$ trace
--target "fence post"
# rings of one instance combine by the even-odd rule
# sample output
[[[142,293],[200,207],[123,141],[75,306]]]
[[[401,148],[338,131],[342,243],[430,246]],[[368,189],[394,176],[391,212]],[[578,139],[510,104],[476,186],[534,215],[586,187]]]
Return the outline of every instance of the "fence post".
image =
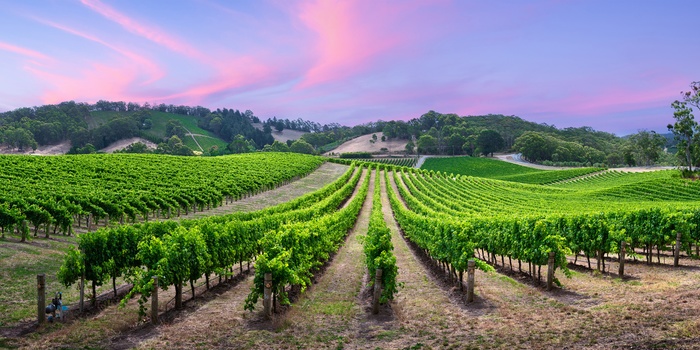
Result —
[[[37,318],[40,325],[46,322],[45,307],[46,309],[45,298],[45,274],[38,274],[37,277]]]
[[[272,277],[271,273],[265,273],[264,278],[264,292],[263,299],[264,313],[267,319],[271,319],[272,315]]]
[[[621,278],[624,276],[624,267],[625,259],[626,247],[626,243],[627,242],[623,241],[621,243],[619,255],[619,269],[618,273]]]
[[[678,231],[676,238],[676,243],[674,253],[674,267],[675,267],[679,266],[679,262],[680,252],[682,233]]]
[[[376,269],[376,270],[374,286],[373,301],[372,313],[374,314],[378,314],[379,310],[379,302],[381,297],[382,287],[382,269]]]
[[[79,308],[81,315],[84,311],[84,298],[85,278],[85,273],[83,272],[80,283],[80,295]]]
[[[474,278],[475,266],[475,262],[472,258],[468,261],[467,278],[467,302],[473,302],[474,298]]]
[[[151,298],[151,323],[155,325],[156,324],[158,324],[158,310],[159,312],[158,303],[158,276],[154,276],[152,277],[153,281],[153,288]]]
[[[551,290],[553,285],[555,269],[555,252],[549,252],[548,264],[547,285],[547,290]]]

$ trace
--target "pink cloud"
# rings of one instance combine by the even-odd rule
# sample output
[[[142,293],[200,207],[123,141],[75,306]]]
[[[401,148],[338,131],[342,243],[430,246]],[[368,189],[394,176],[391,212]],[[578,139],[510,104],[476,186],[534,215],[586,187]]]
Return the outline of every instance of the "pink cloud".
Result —
[[[41,96],[42,102],[52,104],[69,100],[94,101],[101,99],[138,101],[139,99],[126,93],[128,88],[136,78],[138,74],[137,69],[131,65],[119,66],[112,64],[105,64],[94,62],[78,72],[71,72],[70,76],[61,75],[31,67],[24,67],[45,83],[53,87]]]
[[[572,115],[595,115],[603,113],[612,113],[630,111],[666,105],[670,106],[671,102],[679,97],[677,90],[687,84],[684,78],[670,78],[651,87],[624,86],[620,85],[598,88],[591,92],[582,91],[572,92],[568,96],[552,101],[544,101],[548,104],[543,107],[530,105],[529,109],[551,110]]]
[[[169,49],[182,54],[190,58],[201,59],[203,55],[186,43],[182,42],[155,28],[142,24],[107,5],[98,0],[80,0],[84,5],[108,19],[120,25],[128,31]]]
[[[187,88],[183,92],[168,95],[161,97],[161,99],[179,101],[185,100],[189,103],[199,103],[213,95],[245,87],[250,88],[254,85],[263,84],[276,77],[275,73],[269,66],[259,62],[255,57],[250,57],[244,56],[226,60],[226,64],[217,64],[215,78],[200,84]]]
[[[50,60],[50,57],[47,56],[40,52],[25,48],[6,43],[0,41],[0,50],[2,50],[14,53],[30,58],[44,60]]]
[[[134,52],[109,43],[95,36],[59,24],[44,20],[36,19],[38,21],[42,23],[55,28],[96,43],[100,44],[128,58],[147,71],[147,74],[150,78],[142,84],[146,85],[161,79],[165,76],[164,70],[161,68],[154,62]]]
[[[300,7],[298,17],[314,34],[317,38],[311,49],[316,59],[314,64],[305,74],[298,88],[304,88],[314,85],[342,79],[372,67],[373,61],[381,54],[391,52],[399,46],[411,42],[422,35],[415,30],[415,23],[410,18],[411,13],[421,6],[416,2],[387,3],[374,1],[329,1],[319,0],[306,3]]]

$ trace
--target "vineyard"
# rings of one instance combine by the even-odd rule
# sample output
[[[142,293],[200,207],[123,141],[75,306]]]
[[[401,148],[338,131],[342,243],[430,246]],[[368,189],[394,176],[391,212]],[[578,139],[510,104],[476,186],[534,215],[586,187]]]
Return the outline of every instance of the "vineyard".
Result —
[[[406,157],[404,158],[374,158],[358,159],[359,161],[370,162],[376,162],[376,163],[392,165],[402,167],[413,167],[416,165],[418,158],[414,157]]]
[[[91,225],[100,220],[123,223],[145,220],[154,215],[169,217],[213,207],[303,176],[313,171],[323,162],[319,158],[294,154],[257,154],[226,157],[186,159],[179,157],[162,157],[155,155],[86,155],[63,157],[48,157],[32,158],[17,156],[0,156],[0,227],[3,233],[14,228],[25,240],[29,233],[28,224],[32,224],[36,236],[41,227],[48,237],[49,231],[69,234],[76,228],[84,225],[89,229]]]
[[[366,161],[333,160],[350,166],[331,183],[286,202],[249,212],[234,212],[197,219],[165,220],[191,210],[204,211],[276,187],[313,172],[324,160],[301,155],[258,154],[184,165],[175,157],[104,157],[36,158],[6,157],[2,178],[15,186],[1,194],[0,215],[14,218],[4,226],[13,237],[31,238],[21,229],[26,221],[50,236],[49,224],[67,234],[81,230],[74,248],[68,248],[55,278],[68,287],[84,280],[93,299],[99,286],[109,283],[114,296],[123,280],[134,285],[121,301],[122,308],[109,311],[131,321],[117,332],[128,334],[134,325],[148,322],[151,295],[155,291],[152,276],[158,276],[158,289],[175,299],[174,310],[189,309],[172,327],[149,340],[133,340],[132,346],[168,347],[176,340],[212,347],[334,347],[439,348],[468,343],[476,347],[590,347],[596,344],[645,347],[669,336],[689,344],[697,335],[700,304],[691,301],[680,313],[667,301],[672,292],[685,300],[698,296],[697,262],[700,239],[700,183],[680,179],[676,171],[625,173],[592,168],[555,171],[521,170],[500,163],[489,171],[487,164],[477,160],[471,171],[481,172],[481,177]],[[371,316],[364,293],[373,287],[376,269],[381,269],[380,316]],[[230,315],[218,314],[198,303],[216,303],[217,298],[234,308]],[[673,316],[663,333],[649,333],[661,315]],[[117,338],[97,338],[82,345],[112,347]],[[51,220],[33,222],[30,207],[49,213]],[[62,208],[68,224],[58,224],[50,205]],[[177,330],[200,327],[202,321],[209,325],[198,334],[179,335]],[[85,322],[70,324],[73,333],[92,332]],[[88,219],[106,221],[95,230],[82,230]],[[476,297],[463,294],[476,275]],[[194,289],[201,284],[217,292],[208,297]],[[26,342],[35,347],[47,345],[48,337]],[[263,324],[274,332],[249,330]],[[621,331],[631,336],[618,343]],[[343,268],[355,262],[364,268]],[[191,301],[182,298],[188,288]],[[446,162],[465,162],[462,157]],[[479,272],[468,269],[474,263]]]
[[[522,183],[545,185],[572,179],[601,171],[603,169],[594,167],[584,168],[577,168],[565,170],[540,170],[492,159],[472,157],[450,157],[446,158],[428,158],[420,169],[427,170],[438,171],[447,174],[465,175],[479,177],[489,178]]]

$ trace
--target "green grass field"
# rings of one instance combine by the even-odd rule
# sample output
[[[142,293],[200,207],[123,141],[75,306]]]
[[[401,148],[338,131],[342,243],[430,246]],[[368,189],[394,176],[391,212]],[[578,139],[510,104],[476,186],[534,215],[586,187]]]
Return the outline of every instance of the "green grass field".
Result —
[[[63,292],[63,304],[73,304],[79,302],[79,291],[76,285],[67,288],[61,285],[56,278],[57,269],[62,263],[65,252],[69,247],[75,245],[77,241],[75,236],[52,235],[51,239],[33,238],[27,243],[20,243],[17,237],[8,235],[6,239],[0,239],[0,279],[3,287],[0,296],[0,312],[3,316],[0,320],[0,327],[16,324],[17,322],[30,321],[36,319],[36,309],[31,307],[36,305],[36,274],[46,273],[46,282],[47,300],[50,300],[55,292]],[[111,283],[106,283],[98,289],[98,294],[111,289]]]
[[[547,184],[577,177],[601,170],[600,168],[580,168],[565,170],[541,170],[510,163],[494,159],[473,157],[449,157],[445,158],[428,158],[420,169],[439,171],[449,174],[456,174],[487,178],[497,179],[515,182],[535,184]]]

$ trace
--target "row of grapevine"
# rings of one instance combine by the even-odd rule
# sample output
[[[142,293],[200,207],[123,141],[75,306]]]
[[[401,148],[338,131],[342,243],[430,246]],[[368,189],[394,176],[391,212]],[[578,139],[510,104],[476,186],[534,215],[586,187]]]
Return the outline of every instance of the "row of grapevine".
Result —
[[[71,250],[66,256],[58,275],[60,281],[68,287],[82,277],[92,282],[93,289],[110,277],[113,283],[119,277],[124,276],[135,283],[132,293],[142,293],[142,301],[149,296],[152,289],[151,275],[159,276],[161,287],[176,286],[176,307],[181,306],[182,284],[188,281],[193,289],[193,282],[203,275],[208,279],[211,274],[227,275],[237,262],[240,266],[243,261],[250,261],[264,249],[258,242],[267,234],[292,223],[313,220],[335,211],[352,193],[360,179],[361,171],[351,167],[341,178],[314,193],[307,194],[292,202],[294,210],[288,202],[279,206],[290,210],[267,209],[239,219],[235,214],[221,217],[212,217],[178,222],[168,221],[110,227],[80,235],[78,249]],[[318,192],[327,196],[318,202]]]
[[[396,278],[398,274],[398,268],[396,264],[396,258],[393,253],[394,248],[391,239],[391,232],[386,224],[382,210],[381,189],[379,178],[376,178],[372,204],[372,210],[370,216],[368,232],[363,241],[366,264],[372,283],[375,283],[372,277],[376,275],[376,269],[382,269],[381,281],[382,291],[380,301],[383,304],[393,299],[394,294],[397,292],[397,287]]]
[[[377,163],[392,165],[402,167],[414,167],[418,161],[418,157],[404,157],[400,158],[374,158],[358,159],[358,161]]]
[[[80,225],[84,218],[88,220],[136,221],[140,217],[147,221],[150,214],[161,213],[167,217],[182,210],[186,213],[220,205],[224,201],[237,199],[249,194],[272,188],[284,182],[307,175],[324,162],[321,158],[306,155],[266,153],[210,158],[195,158],[148,155],[90,155],[47,157],[0,156],[0,229],[3,233],[15,229],[26,239],[26,223],[32,223],[36,235],[41,227],[48,234],[50,230],[71,234],[73,223]]]
[[[598,257],[604,254],[617,252],[623,240],[633,248],[642,248],[650,261],[652,247],[662,249],[675,243],[677,232],[682,233],[681,247],[690,255],[692,244],[697,245],[700,235],[697,228],[700,223],[700,211],[697,198],[684,200],[678,193],[697,190],[693,184],[669,181],[645,202],[627,201],[622,196],[612,203],[590,189],[578,191],[564,191],[552,189],[551,193],[541,191],[541,186],[515,186],[497,181],[464,177],[455,178],[442,175],[414,174],[398,174],[394,177],[401,195],[411,211],[409,215],[399,207],[394,209],[403,217],[400,223],[409,232],[416,221],[437,228],[438,237],[416,237],[417,243],[435,254],[442,254],[439,244],[444,243],[444,247],[457,246],[489,252],[484,258],[495,262],[495,255],[505,256],[538,265],[546,264],[548,252],[556,252],[558,266],[565,270],[565,255],[582,251],[585,255]],[[461,267],[462,262],[454,254],[441,257]],[[629,190],[626,198],[638,198],[638,193]],[[660,175],[646,176],[652,180]],[[658,198],[664,198],[664,202],[659,202]],[[451,234],[443,234],[444,229]]]
[[[494,177],[495,178],[501,180],[517,182],[522,183],[546,185],[568,180],[602,171],[602,168],[589,167],[587,168],[578,168],[563,170],[547,170],[523,174]]]
[[[252,310],[260,297],[264,295],[264,276],[269,273],[272,277],[273,305],[277,304],[277,300],[283,304],[288,303],[287,286],[294,286],[303,292],[310,283],[314,272],[338,249],[349,230],[353,227],[367,195],[370,177],[368,173],[354,197],[342,209],[306,221],[287,224],[265,235],[260,241],[261,253],[256,261],[255,270],[254,286],[246,299],[245,308]]]
[[[388,166],[393,169],[395,168],[410,169],[416,169],[412,168],[417,164],[418,158],[412,157],[408,157],[406,158],[368,158],[354,159],[332,158],[326,159],[330,162],[347,165],[354,164],[365,166],[373,166],[379,163]]]
[[[541,221],[535,218],[513,219],[506,221],[495,218],[467,218],[440,213],[425,205],[405,188],[397,173],[394,173],[394,179],[404,204],[388,185],[390,201],[396,218],[406,237],[437,261],[450,267],[453,272],[462,276],[470,259],[474,259],[480,269],[489,270],[483,260],[493,261],[495,254],[504,255],[522,261],[530,263],[530,271],[534,271],[535,266],[547,265],[549,252],[555,252],[555,264],[568,274],[566,255],[571,253],[564,244],[563,238],[546,230]],[[477,250],[488,251],[490,255],[482,255],[480,260],[474,255]]]

